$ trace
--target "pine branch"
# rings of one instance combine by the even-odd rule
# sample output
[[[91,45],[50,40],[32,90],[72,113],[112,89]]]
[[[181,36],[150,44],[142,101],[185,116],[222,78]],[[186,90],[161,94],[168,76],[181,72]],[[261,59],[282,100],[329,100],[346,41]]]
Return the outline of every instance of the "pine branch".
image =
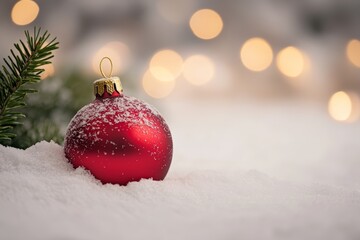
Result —
[[[21,123],[20,120],[26,116],[15,109],[25,106],[24,98],[26,94],[36,92],[34,89],[30,89],[28,85],[40,81],[40,75],[44,70],[42,66],[52,63],[49,60],[55,56],[51,53],[58,48],[58,43],[55,38],[47,43],[50,35],[47,31],[41,34],[41,29],[34,28],[33,35],[30,35],[29,31],[25,31],[26,43],[24,43],[21,39],[19,43],[14,44],[17,52],[10,50],[11,55],[3,59],[5,64],[0,70],[0,144],[7,145],[11,143],[11,139],[16,136],[13,132],[13,128]]]

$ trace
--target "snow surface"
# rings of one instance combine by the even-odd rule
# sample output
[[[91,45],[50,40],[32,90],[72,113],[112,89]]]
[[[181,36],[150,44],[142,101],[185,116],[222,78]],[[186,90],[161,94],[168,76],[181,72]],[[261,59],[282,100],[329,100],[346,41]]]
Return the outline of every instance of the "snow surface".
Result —
[[[62,147],[54,143],[41,142],[24,151],[0,146],[0,239],[194,239],[360,239],[360,212],[359,171],[360,161],[359,124],[344,125],[334,122],[316,106],[304,106],[297,104],[282,104],[273,106],[203,103],[193,104],[202,111],[195,111],[182,103],[164,111],[173,134],[175,155],[167,178],[161,182],[148,180],[132,183],[125,187],[114,185],[103,185],[82,169],[73,169],[64,156]]]

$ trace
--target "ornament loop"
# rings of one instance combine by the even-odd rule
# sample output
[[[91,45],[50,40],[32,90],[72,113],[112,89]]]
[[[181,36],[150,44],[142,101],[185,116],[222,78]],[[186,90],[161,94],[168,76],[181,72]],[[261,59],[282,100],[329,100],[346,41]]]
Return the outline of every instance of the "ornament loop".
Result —
[[[100,71],[103,77],[109,79],[107,78],[111,78],[113,69],[113,65],[112,60],[108,57],[103,57],[101,60],[99,65]],[[110,64],[110,74],[107,76],[103,71],[102,64],[105,59],[109,60]]]

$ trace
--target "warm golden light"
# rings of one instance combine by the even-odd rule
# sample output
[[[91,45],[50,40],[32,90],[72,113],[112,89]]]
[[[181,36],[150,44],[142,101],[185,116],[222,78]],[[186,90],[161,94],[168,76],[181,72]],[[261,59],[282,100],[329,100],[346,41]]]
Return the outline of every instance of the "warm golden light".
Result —
[[[198,85],[202,85],[208,82],[213,78],[215,71],[215,66],[213,62],[208,57],[201,55],[193,55],[186,59],[184,65],[183,74],[185,79],[189,81],[191,84]]]
[[[172,81],[176,79],[180,74],[182,70],[183,64],[183,60],[181,56],[176,52],[172,50],[168,49],[164,50],[162,50],[158,52],[154,55],[150,61],[149,68],[150,71],[152,75],[156,78],[161,81]]]
[[[254,71],[262,71],[269,67],[272,62],[273,58],[273,52],[271,47],[267,41],[261,38],[251,38],[245,42],[240,51],[240,57],[242,62],[247,69]]]
[[[148,95],[154,98],[163,98],[169,95],[173,90],[175,86],[175,81],[162,81],[156,78],[151,74],[149,70],[147,71],[146,71],[143,77],[142,84],[145,91]]]
[[[359,99],[357,95],[353,93],[347,93],[343,91],[339,91],[339,92],[334,93],[331,97],[328,104],[328,110],[331,117],[338,121],[341,121],[352,122],[358,119],[359,117]]]
[[[124,72],[126,70],[130,56],[130,51],[128,47],[123,43],[118,41],[114,41],[106,44],[98,50],[95,54],[92,59],[92,67],[95,73],[101,75],[99,64],[102,58],[104,57],[108,57],[112,60],[113,64],[113,75],[116,74],[120,74]],[[110,64],[103,64],[103,70],[106,74],[110,72]]]
[[[54,65],[52,64],[48,64],[43,66],[44,71],[41,73],[40,78],[43,80],[49,77],[54,75],[55,71]]]
[[[221,17],[218,13],[213,10],[209,9],[201,9],[193,14],[190,20],[189,24],[192,31],[197,37],[203,39],[207,40],[212,39],[218,36],[222,30],[223,26],[223,22]]]
[[[348,58],[351,63],[357,67],[359,67],[360,69],[360,41],[356,39],[353,39],[349,41],[347,45],[346,52]]]
[[[22,0],[18,2],[17,2],[12,9],[11,16],[13,22],[18,25],[25,25],[29,24],[35,20],[38,15],[39,11],[39,7],[36,2],[35,2],[31,0]]]
[[[283,49],[278,53],[277,58],[277,66],[281,73],[289,77],[296,77],[300,76],[303,72],[305,67],[305,60],[304,56],[300,50],[294,47],[290,46]]]

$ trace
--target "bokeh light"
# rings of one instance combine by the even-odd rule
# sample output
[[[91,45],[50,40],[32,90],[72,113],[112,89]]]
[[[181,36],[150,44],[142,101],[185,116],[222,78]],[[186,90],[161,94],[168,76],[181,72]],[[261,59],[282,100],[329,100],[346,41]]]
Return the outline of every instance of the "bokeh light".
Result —
[[[176,79],[180,74],[182,70],[183,64],[183,60],[179,53],[169,49],[165,49],[158,52],[154,54],[150,61],[149,68],[150,71],[152,75],[156,78],[161,81],[172,81]]]
[[[108,57],[112,60],[113,64],[113,75],[116,74],[120,74],[124,72],[127,68],[130,57],[130,51],[127,45],[119,41],[114,41],[106,44],[97,51],[94,55],[92,59],[92,65],[94,72],[100,75],[101,75],[99,64],[102,58],[104,57]],[[109,73],[111,65],[109,64],[103,64],[102,68],[105,74]]]
[[[290,46],[283,49],[278,53],[276,61],[277,62],[277,66],[281,73],[289,77],[296,77],[300,76],[303,72],[305,67],[305,59],[303,53],[298,49],[292,46]]]
[[[55,71],[54,65],[52,64],[48,64],[43,66],[44,71],[41,73],[40,78],[43,80],[49,77],[54,75]]]
[[[349,41],[346,48],[346,53],[349,60],[352,64],[359,68],[360,68],[360,41],[356,39],[353,39]]]
[[[11,16],[13,22],[18,25],[25,25],[29,24],[34,21],[37,17],[39,12],[39,8],[38,4],[34,1],[30,0],[23,0],[19,1],[14,5],[12,9]]]
[[[262,71],[269,67],[272,62],[273,58],[273,52],[271,47],[269,43],[265,40],[261,38],[251,38],[244,43],[240,51],[240,57],[242,62],[247,69],[254,71]]]
[[[212,39],[216,37],[221,33],[223,26],[223,22],[221,17],[218,13],[213,10],[209,9],[201,9],[194,13],[191,18],[189,24],[192,31],[197,37],[206,40]]]
[[[184,65],[183,74],[184,78],[192,84],[195,85],[202,85],[208,82],[214,77],[215,71],[215,66],[212,60],[206,56],[202,55],[193,55],[186,59]]]
[[[336,120],[339,121],[353,122],[359,118],[359,98],[356,94],[352,93],[348,93],[343,91],[339,91],[339,92],[334,93],[331,97],[328,104],[328,110],[331,117]]]
[[[144,75],[142,81],[142,85],[144,89],[145,92],[150,96],[154,98],[163,98],[169,95],[174,89],[175,85],[175,81],[162,81],[156,78],[151,74],[149,70],[147,70]]]

